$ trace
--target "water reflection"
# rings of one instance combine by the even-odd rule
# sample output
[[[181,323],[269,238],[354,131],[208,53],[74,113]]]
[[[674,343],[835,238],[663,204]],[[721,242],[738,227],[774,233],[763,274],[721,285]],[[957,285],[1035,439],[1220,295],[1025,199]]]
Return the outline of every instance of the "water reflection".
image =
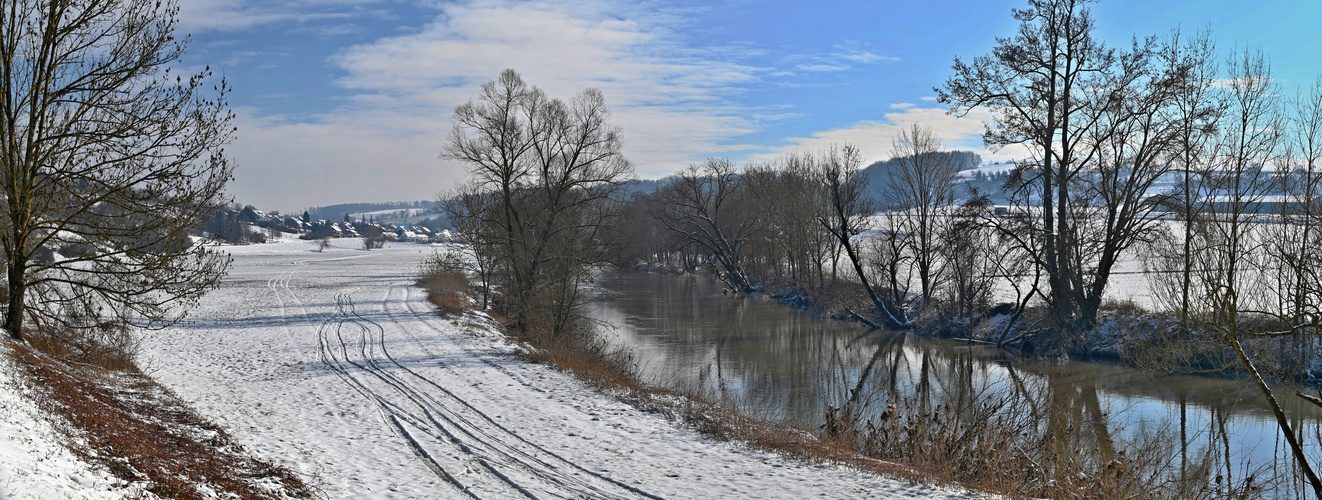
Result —
[[[1243,487],[1251,475],[1255,487],[1279,479],[1274,497],[1308,493],[1293,472],[1290,454],[1260,396],[1250,384],[1239,381],[1199,377],[1170,377],[1154,380],[1137,370],[1101,362],[1044,363],[1014,358],[992,348],[919,338],[905,332],[870,332],[851,323],[824,320],[765,299],[724,295],[716,282],[695,276],[620,274],[602,279],[603,298],[594,305],[593,316],[613,326],[604,335],[613,345],[633,351],[644,382],[698,393],[754,416],[820,433],[831,433],[833,425],[847,423],[856,428],[885,428],[885,420],[905,410],[929,416],[933,411],[956,411],[964,417],[992,418],[986,408],[1005,404],[1027,419],[997,421],[1002,425],[1017,425],[1042,434],[1037,447],[1082,450],[1106,463],[1137,444],[1153,447],[1179,471],[1171,481],[1210,482],[1223,493],[1233,487]],[[1320,411],[1289,393],[1283,400],[1296,426],[1312,446],[1312,457],[1322,463]]]

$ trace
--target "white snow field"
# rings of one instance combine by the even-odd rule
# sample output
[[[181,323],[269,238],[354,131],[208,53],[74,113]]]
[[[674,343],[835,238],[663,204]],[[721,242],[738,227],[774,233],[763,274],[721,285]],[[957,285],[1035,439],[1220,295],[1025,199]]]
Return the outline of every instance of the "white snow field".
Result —
[[[967,495],[956,489],[927,487],[834,466],[804,463],[710,439],[661,416],[640,411],[559,371],[510,358],[513,345],[489,328],[489,320],[476,314],[456,321],[439,318],[412,281],[420,260],[434,250],[427,245],[395,244],[370,252],[359,249],[359,240],[337,240],[323,253],[311,242],[288,240],[270,244],[230,248],[235,264],[221,289],[212,292],[191,315],[191,323],[149,335],[139,365],[257,456],[290,467],[334,499],[481,498],[955,498]],[[17,489],[43,487],[28,481],[0,485],[0,497],[32,495]],[[0,479],[9,478],[32,465],[5,463]],[[6,461],[17,455],[6,450],[0,454]]]

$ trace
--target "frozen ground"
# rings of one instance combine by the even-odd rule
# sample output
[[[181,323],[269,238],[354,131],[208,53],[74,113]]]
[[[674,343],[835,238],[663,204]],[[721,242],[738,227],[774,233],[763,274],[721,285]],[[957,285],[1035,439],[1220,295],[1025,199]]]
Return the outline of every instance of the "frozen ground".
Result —
[[[295,241],[231,248],[235,264],[223,287],[207,297],[190,324],[151,334],[145,345],[141,366],[259,457],[284,464],[308,477],[331,498],[869,498],[959,498],[959,491],[915,485],[835,467],[803,463],[710,440],[660,416],[641,412],[546,366],[525,364],[507,356],[512,346],[489,329],[486,318],[473,316],[455,322],[438,318],[411,281],[418,263],[432,248],[405,243],[369,252],[358,250],[358,240],[338,240],[323,254],[309,242]],[[20,462],[31,460],[9,448],[26,446],[12,436],[42,434],[16,431],[0,426],[0,482],[34,468],[40,474],[76,475],[87,472],[57,457],[57,468]],[[44,482],[11,479],[0,497],[43,496]],[[102,480],[63,482],[59,493],[102,488]],[[37,444],[38,453],[50,453],[50,443]]]

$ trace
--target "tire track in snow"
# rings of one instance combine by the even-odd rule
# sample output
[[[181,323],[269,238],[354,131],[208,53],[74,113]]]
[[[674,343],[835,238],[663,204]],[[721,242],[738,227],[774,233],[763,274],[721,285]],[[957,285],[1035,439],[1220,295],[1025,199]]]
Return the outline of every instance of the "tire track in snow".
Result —
[[[405,433],[406,440],[415,453],[434,470],[444,470],[433,454],[426,452],[426,445],[442,444],[444,449],[457,449],[461,454],[450,457],[468,472],[484,472],[499,484],[503,484],[513,491],[503,493],[501,497],[514,493],[529,498],[537,498],[510,478],[492,466],[489,457],[470,447],[456,433],[457,429],[437,419],[436,409],[426,404],[417,393],[381,367],[376,360],[376,343],[370,327],[354,320],[351,313],[345,311],[347,292],[337,292],[337,312],[322,323],[318,335],[322,348],[322,361],[341,375],[349,385],[375,403],[390,421],[397,423],[402,420],[434,440],[416,439],[402,426],[396,426],[397,431]],[[452,475],[447,474],[446,478],[470,496],[476,498],[476,493],[464,486]],[[344,330],[346,326],[358,333],[358,342],[345,339]],[[405,398],[404,404],[397,403],[388,396],[392,392]],[[357,345],[359,361],[351,359],[352,345]],[[354,377],[353,371],[365,373],[368,377]],[[384,385],[385,390],[373,389],[370,385]],[[409,409],[420,409],[422,414],[414,413]],[[329,337],[334,330],[334,343]],[[336,357],[336,344],[341,357]]]
[[[659,498],[640,490],[586,469],[514,433],[441,385],[400,363],[389,353],[381,325],[356,313],[348,293],[341,292],[337,299],[339,309],[334,319],[336,334],[347,360],[351,340],[344,341],[343,324],[353,324],[359,331],[358,350],[363,360],[351,362],[404,398],[408,405],[392,404],[392,408],[402,410],[405,405],[419,413],[405,412],[402,416],[416,425],[431,423],[432,429],[422,428],[423,432],[448,439],[477,460],[492,474],[498,476],[527,496],[532,496],[531,490],[559,498]],[[514,477],[530,482],[524,490]],[[373,391],[374,397],[382,398],[381,391]]]
[[[383,401],[373,400],[369,392],[355,383],[355,379],[340,367],[327,362],[327,347],[319,333],[321,357],[322,362],[358,392],[377,403],[378,409],[393,433],[403,440],[418,459],[445,482],[467,497],[477,499],[477,496],[462,485],[449,473],[428,453],[424,450],[401,423],[383,405]],[[286,299],[298,306],[305,322],[310,325],[314,324],[304,305],[290,286],[294,274],[306,265],[306,262],[295,261],[291,270],[280,273],[268,280],[268,287],[276,298],[283,318],[286,318],[286,328],[292,334],[293,330],[289,325],[289,305]],[[318,329],[319,332],[331,318],[327,318]]]
[[[537,393],[545,395],[545,404],[561,404],[595,421],[600,419],[600,412],[612,412],[606,409],[578,405],[544,389],[548,382],[525,364],[517,363],[512,366],[495,361],[509,357],[490,349],[490,339],[479,339],[478,334],[455,336],[453,330],[437,325],[451,320],[442,319],[421,297],[425,293],[413,286],[392,286],[381,302],[381,309],[389,319],[389,323],[400,324],[421,322],[438,335],[455,340],[445,344],[462,350],[471,359],[479,360],[494,371],[503,375],[509,380]],[[463,372],[452,367],[450,363],[439,359],[419,335],[407,335],[421,352],[432,358],[430,362],[445,369],[456,377],[464,377]],[[507,404],[527,404],[508,396],[501,397],[501,391],[488,391],[485,395],[490,398],[499,398]],[[400,292],[401,300],[391,300],[396,290]],[[493,321],[478,316],[477,321]],[[422,310],[418,309],[419,304],[425,305]]]

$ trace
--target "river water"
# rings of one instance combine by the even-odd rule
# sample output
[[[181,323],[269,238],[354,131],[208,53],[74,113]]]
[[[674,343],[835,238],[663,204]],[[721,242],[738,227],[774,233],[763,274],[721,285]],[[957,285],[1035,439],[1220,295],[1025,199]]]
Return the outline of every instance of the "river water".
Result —
[[[1070,408],[1067,428],[1072,432],[1088,432],[1090,441],[1114,448],[1159,438],[1173,444],[1168,449],[1174,467],[1190,467],[1196,456],[1215,462],[1209,468],[1233,482],[1249,475],[1279,478],[1279,497],[1304,492],[1294,475],[1289,450],[1259,392],[1247,381],[1195,376],[1151,377],[1134,369],[1110,363],[1079,361],[1048,363],[1016,358],[992,348],[914,336],[903,332],[871,331],[849,322],[827,320],[764,298],[723,294],[721,284],[707,277],[671,275],[617,274],[601,278],[602,294],[590,313],[607,326],[603,336],[613,346],[630,351],[643,382],[701,395],[753,416],[820,433],[829,408],[849,407],[864,420],[880,415],[891,404],[920,393],[924,398],[980,400],[1017,395],[1016,404],[1055,404]],[[1322,463],[1322,411],[1287,392],[1284,403],[1294,424],[1301,429],[1315,464]]]

